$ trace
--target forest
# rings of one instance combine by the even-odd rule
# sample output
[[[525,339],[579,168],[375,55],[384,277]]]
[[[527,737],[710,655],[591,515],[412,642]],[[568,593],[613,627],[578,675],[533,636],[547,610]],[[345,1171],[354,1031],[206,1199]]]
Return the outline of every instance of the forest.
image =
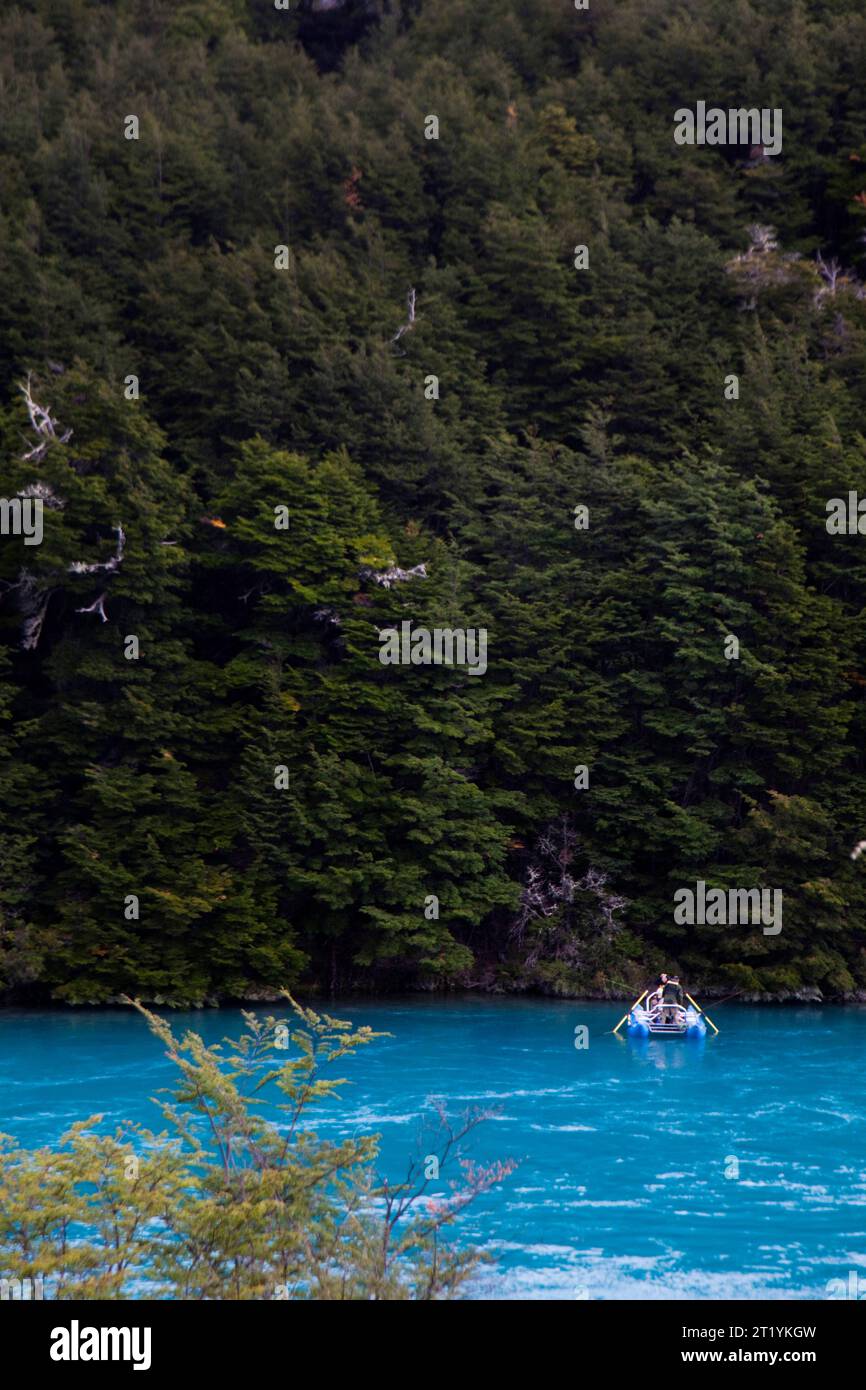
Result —
[[[857,501],[866,491],[866,6],[855,0],[485,0],[102,0],[17,0],[0,14],[0,939],[0,996],[5,1002],[109,1003],[125,993],[170,1006],[318,993],[462,989],[615,997],[643,987],[650,971],[675,966],[695,991],[751,999],[866,999],[866,562]],[[720,890],[763,888],[784,893],[783,929],[675,921],[674,894],[699,882]],[[781,111],[782,147],[678,143],[675,112],[698,105]],[[486,670],[380,661],[380,634],[402,625],[486,633]],[[40,503],[41,544],[12,524]]]

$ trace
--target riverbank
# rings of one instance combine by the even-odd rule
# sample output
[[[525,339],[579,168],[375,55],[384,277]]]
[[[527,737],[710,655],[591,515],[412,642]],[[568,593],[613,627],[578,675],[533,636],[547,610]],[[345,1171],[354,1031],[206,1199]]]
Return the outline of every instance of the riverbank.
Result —
[[[471,985],[447,987],[420,984],[376,990],[366,985],[332,994],[319,982],[296,983],[285,987],[294,997],[329,1007],[335,998],[364,1001],[375,1000],[387,1003],[402,999],[429,998],[447,1000],[478,998],[525,999],[536,1000],[555,999],[565,1002],[632,1003],[656,972],[648,970],[643,983],[637,982],[629,989],[615,988],[569,992],[565,989],[547,990],[533,986]],[[813,985],[798,990],[770,992],[752,991],[733,991],[723,983],[696,985],[681,973],[689,991],[708,1003],[734,1000],[743,1005],[813,1005],[829,1007],[866,1003],[866,989],[834,995],[826,994]],[[283,987],[251,986],[248,990],[236,995],[210,995],[200,999],[177,998],[161,994],[140,993],[133,986],[127,993],[146,1005],[175,1010],[225,1009],[282,1004],[286,998]],[[55,999],[37,990],[28,989],[0,993],[0,1011],[11,1009],[45,1009],[76,1013],[86,1010],[107,1010],[125,1005],[124,995],[117,995],[102,1001],[69,1002]]]

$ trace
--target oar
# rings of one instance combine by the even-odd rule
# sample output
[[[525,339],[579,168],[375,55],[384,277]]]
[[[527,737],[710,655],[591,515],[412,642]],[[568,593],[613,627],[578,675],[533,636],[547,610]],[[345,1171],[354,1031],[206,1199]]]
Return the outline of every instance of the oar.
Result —
[[[686,991],[686,997],[697,1010],[699,1014],[702,1014],[706,1020],[714,1030],[717,1035],[719,1034],[719,1030],[712,1020],[701,1008],[692,997]]]
[[[644,990],[640,997],[634,1003],[612,1031],[612,1033],[617,1034],[619,1029],[626,1020],[630,1012],[639,1005],[648,992],[648,990]]]

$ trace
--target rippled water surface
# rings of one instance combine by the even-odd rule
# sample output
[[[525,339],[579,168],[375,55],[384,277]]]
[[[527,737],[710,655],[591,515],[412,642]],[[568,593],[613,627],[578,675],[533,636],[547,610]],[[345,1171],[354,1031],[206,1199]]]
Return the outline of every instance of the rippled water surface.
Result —
[[[316,1119],[321,1134],[379,1132],[382,1170],[398,1178],[415,1149],[419,1123],[430,1096],[443,1097],[452,1112],[486,1105],[498,1111],[475,1135],[468,1152],[479,1161],[515,1157],[521,1166],[499,1189],[482,1197],[461,1222],[458,1239],[482,1244],[497,1260],[472,1286],[473,1297],[824,1298],[828,1280],[866,1269],[866,1008],[720,1007],[720,1036],[700,1043],[677,1040],[621,1041],[607,1034],[623,1011],[611,1005],[528,999],[418,999],[403,1001],[352,1000],[326,1006],[331,1012],[391,1033],[340,1069],[355,1082]],[[129,1117],[159,1130],[162,1118],[148,1097],[172,1080],[172,1067],[137,1016],[118,1010],[76,1013],[0,1010],[0,1129],[31,1145],[54,1140],[70,1122],[100,1112],[109,1123]],[[173,1027],[191,1026],[212,1042],[240,1030],[239,1010],[171,1014]],[[577,1024],[589,1026],[589,1048],[574,1048]]]

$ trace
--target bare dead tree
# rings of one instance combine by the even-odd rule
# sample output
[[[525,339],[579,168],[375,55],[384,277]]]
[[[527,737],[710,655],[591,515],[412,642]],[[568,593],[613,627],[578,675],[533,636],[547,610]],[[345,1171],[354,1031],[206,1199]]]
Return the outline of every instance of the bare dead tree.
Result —
[[[68,573],[75,575],[88,575],[102,572],[110,576],[117,572],[123,560],[126,540],[126,536],[121,524],[117,522],[113,528],[116,538],[115,553],[105,561],[95,562],[73,561],[68,567]],[[109,621],[105,608],[106,593],[104,589],[90,605],[77,607],[75,611],[81,614],[97,613],[104,623]]]
[[[14,596],[22,620],[21,633],[21,645],[24,650],[34,650],[39,642],[53,588],[51,584],[46,584],[25,568],[21,568],[16,583],[5,585],[5,592]],[[50,406],[43,406],[33,397],[29,372],[25,383],[18,383],[19,390],[23,394],[31,428],[38,438],[21,456],[22,460],[38,463],[42,461],[52,443],[66,444],[73,433],[71,429],[60,431],[58,422],[52,414]],[[65,500],[57,496],[52,484],[37,479],[18,490],[18,497],[35,499],[51,510],[63,510]]]
[[[426,563],[421,563],[409,569],[404,569],[397,566],[391,566],[387,571],[376,572],[372,568],[366,567],[360,571],[360,578],[371,579],[381,586],[389,589],[396,583],[418,578],[427,579]]]
[[[579,878],[570,867],[580,854],[580,840],[565,815],[561,820],[551,823],[539,836],[531,863],[527,869],[516,915],[509,934],[519,948],[526,951],[524,965],[532,967],[542,958],[562,961],[574,966],[582,964],[584,947],[591,941],[610,940],[622,927],[615,914],[627,905],[627,899],[609,890],[607,873],[591,864]],[[588,895],[595,901],[580,903],[579,895]],[[551,918],[549,927],[543,924]]]
[[[125,532],[118,522],[113,529],[117,538],[115,552],[107,561],[90,563],[74,560],[69,566],[69,572],[77,575],[104,572],[110,575],[118,571],[123,559],[126,539]],[[104,590],[90,605],[76,608],[77,613],[87,614],[94,612],[98,613],[104,623],[109,621],[105,608],[106,594]]]
[[[99,614],[103,622],[107,622],[108,618],[104,606],[106,595],[104,591],[91,605],[83,607],[76,608],[76,612],[85,614],[95,612]]]
[[[738,254],[726,263],[726,271],[737,278],[748,300],[743,307],[753,310],[757,304],[757,292],[772,286],[792,283],[797,275],[803,275],[807,267],[797,265],[802,259],[799,253],[784,253],[780,251],[775,229],[767,225],[753,224],[748,228],[749,245],[746,251]],[[813,307],[817,309],[843,289],[858,299],[866,298],[866,289],[851,272],[846,270],[836,257],[828,259],[818,250],[814,264],[820,280],[812,295]]]
[[[62,584],[62,573],[57,571],[39,576],[22,567],[16,582],[3,585],[4,594],[13,595],[22,620],[21,645],[24,650],[33,650],[38,646],[52,593]],[[53,444],[67,444],[73,433],[71,428],[61,429],[49,405],[43,405],[34,398],[30,373],[25,382],[18,384],[24,399],[31,427],[38,439],[21,456],[22,460],[37,463],[42,462]],[[105,561],[72,561],[67,568],[67,573],[74,576],[101,573],[110,577],[117,572],[123,561],[126,538],[122,525],[117,522],[113,528],[116,538],[115,552]],[[18,491],[18,496],[39,501],[49,510],[63,510],[66,500],[57,495],[52,484],[37,478]],[[103,590],[91,604],[75,609],[80,613],[98,613],[103,622],[109,621],[105,608],[106,594]],[[59,364],[51,364],[51,370],[63,371]]]
[[[65,443],[71,438],[73,431],[69,429],[58,435],[58,423],[51,413],[50,407],[41,405],[33,399],[31,388],[31,377],[28,372],[26,383],[18,383],[19,390],[23,393],[32,428],[39,437],[39,441],[20,457],[26,460],[41,461],[51,442]]]
[[[512,934],[521,942],[526,928],[531,921],[553,916],[563,905],[572,902],[576,885],[568,867],[572,860],[578,843],[577,836],[566,819],[549,826],[539,835],[533,861],[527,870]]]
[[[832,258],[829,262],[825,261],[820,250],[816,256],[816,263],[820,274],[828,288],[830,293],[835,293],[837,282],[842,272],[842,267],[837,258]]]
[[[838,290],[843,290],[861,300],[866,297],[866,288],[851,271],[847,271],[835,257],[827,261],[820,251],[816,254],[816,266],[823,283],[816,290],[813,297],[813,304],[819,308],[827,298],[835,298]]]
[[[845,279],[841,265],[836,257],[827,262],[819,250],[816,255],[816,264],[822,283],[816,290],[813,297],[813,302],[816,307],[821,305],[826,298],[835,297],[840,278]]]
[[[769,225],[757,224],[752,224],[747,228],[750,239],[750,244],[747,254],[761,254],[778,250],[778,243],[775,228]]]
[[[64,499],[57,496],[52,485],[41,481],[36,481],[18,490],[17,495],[22,498],[30,498],[42,501],[44,507],[54,510],[62,510],[66,504]]]
[[[414,327],[415,322],[416,292],[413,286],[408,292],[407,299],[407,319],[405,323],[399,327],[391,340],[395,345],[402,337],[406,333],[411,331]]]
[[[775,227],[755,223],[748,226],[749,245],[746,251],[733,256],[725,265],[726,272],[735,277],[739,284],[743,297],[742,309],[751,310],[756,309],[758,292],[771,287],[791,284],[802,271],[797,264],[802,259],[799,252],[784,253],[780,250]]]
[[[75,574],[92,574],[102,571],[112,573],[116,571],[122,563],[126,539],[125,532],[120,524],[115,524],[113,530],[117,537],[117,541],[114,555],[104,562],[92,562],[72,561],[69,566],[69,572]]]
[[[436,1120],[423,1125],[417,1137],[416,1150],[403,1181],[395,1184],[384,1178],[368,1194],[375,1202],[381,1225],[378,1254],[381,1283],[386,1286],[389,1272],[423,1242],[432,1242],[431,1259],[423,1273],[424,1287],[418,1291],[418,1298],[431,1298],[444,1287],[457,1287],[476,1261],[472,1256],[457,1260],[450,1269],[440,1269],[437,1243],[440,1232],[480,1195],[505,1180],[518,1166],[513,1158],[481,1166],[461,1154],[461,1142],[480,1124],[495,1117],[500,1112],[494,1107],[464,1111],[455,1125],[450,1118],[441,1098],[429,1097]],[[453,1158],[458,1161],[462,1178],[449,1180],[450,1194],[428,1195],[430,1180],[441,1181],[444,1169]]]
[[[24,650],[32,650],[38,645],[50,598],[53,590],[41,588],[38,579],[26,569],[21,569],[16,583],[3,583],[3,593],[15,595],[18,610],[22,618],[21,637],[21,645]]]

